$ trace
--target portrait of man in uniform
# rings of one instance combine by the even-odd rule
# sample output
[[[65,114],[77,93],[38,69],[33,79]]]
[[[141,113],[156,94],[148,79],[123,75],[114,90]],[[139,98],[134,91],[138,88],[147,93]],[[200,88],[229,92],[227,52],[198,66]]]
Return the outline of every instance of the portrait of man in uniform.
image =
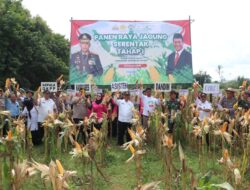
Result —
[[[173,45],[175,49],[175,51],[171,53],[168,57],[167,62],[167,74],[169,81],[173,82],[174,80],[173,72],[176,71],[183,69],[186,66],[192,66],[192,58],[191,53],[184,49],[184,47],[183,36],[179,33],[175,33],[173,37]]]
[[[85,33],[84,33],[79,36],[81,51],[75,53],[71,55],[71,60],[70,62],[80,73],[81,74],[85,75],[90,74],[94,76],[98,76],[103,74],[103,70],[100,59],[98,55],[92,52],[90,52],[90,47],[91,45],[90,40],[91,42],[91,37],[89,34]]]

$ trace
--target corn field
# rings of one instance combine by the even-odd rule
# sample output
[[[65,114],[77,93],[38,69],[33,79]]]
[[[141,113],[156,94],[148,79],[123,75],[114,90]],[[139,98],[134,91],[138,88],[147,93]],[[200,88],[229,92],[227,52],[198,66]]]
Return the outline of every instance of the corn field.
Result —
[[[12,119],[8,111],[0,111],[1,124],[0,133],[1,137],[0,144],[0,189],[8,190],[31,189],[51,189],[55,190],[68,189],[133,189],[138,190],[161,189],[222,189],[233,190],[250,189],[250,111],[245,111],[235,104],[235,118],[230,118],[227,109],[221,112],[215,108],[210,116],[202,121],[198,119],[197,108],[193,105],[192,91],[189,96],[181,97],[185,102],[186,106],[180,111],[172,112],[170,117],[165,113],[160,106],[149,116],[148,129],[142,127],[140,113],[135,109],[133,113],[132,128],[127,131],[132,139],[121,147],[115,146],[115,140],[108,136],[108,120],[105,114],[101,130],[94,128],[97,117],[94,112],[81,123],[76,125],[71,118],[71,113],[49,114],[43,124],[44,131],[44,144],[37,147],[32,145],[30,132],[25,126],[25,122],[22,118]],[[85,143],[77,141],[80,129],[87,135]],[[169,120],[176,123],[173,133],[168,133],[169,127]],[[6,136],[3,136],[3,124],[9,125],[9,130]],[[109,72],[115,72],[110,68]],[[106,98],[111,94],[107,93]],[[79,129],[79,125],[84,127]],[[87,133],[88,129],[92,132]],[[160,97],[163,102],[164,98]]]

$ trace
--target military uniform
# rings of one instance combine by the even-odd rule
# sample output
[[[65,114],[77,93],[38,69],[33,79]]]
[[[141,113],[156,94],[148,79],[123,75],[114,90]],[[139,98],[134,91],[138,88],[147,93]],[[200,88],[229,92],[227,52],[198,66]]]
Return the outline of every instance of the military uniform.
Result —
[[[167,100],[166,106],[169,114],[168,117],[168,126],[169,130],[168,133],[173,133],[173,131],[176,126],[176,122],[171,119],[172,112],[177,112],[180,108],[180,102],[177,100],[169,100],[168,102]]]
[[[86,75],[90,74],[94,76],[102,75],[103,73],[103,69],[101,64],[100,59],[98,55],[93,53],[89,51],[86,52],[80,51],[71,56],[71,64],[82,74]],[[88,33],[84,33],[79,36],[79,40],[81,44],[87,44],[89,45],[88,49],[90,46],[91,37]]]
[[[245,100],[239,100],[238,102],[238,106],[241,107],[247,111],[250,107],[250,102]]]
[[[103,69],[101,64],[100,59],[98,55],[90,52],[87,54],[83,54],[81,51],[76,53],[71,56],[71,64],[82,74],[91,74],[95,76],[102,75],[103,73]]]
[[[169,100],[168,102],[167,100],[166,106],[169,112],[173,111],[172,110],[176,111],[180,109],[180,102],[177,100]]]

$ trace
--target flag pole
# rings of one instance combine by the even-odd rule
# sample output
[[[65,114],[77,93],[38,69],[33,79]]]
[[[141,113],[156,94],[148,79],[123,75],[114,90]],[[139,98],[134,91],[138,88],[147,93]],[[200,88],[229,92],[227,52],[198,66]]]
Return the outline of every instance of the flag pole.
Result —
[[[192,44],[191,31],[191,23],[195,21],[191,19],[191,16],[189,16],[189,23],[190,37],[189,35],[190,40],[190,44],[192,59],[192,72],[193,70],[193,59],[192,48]]]

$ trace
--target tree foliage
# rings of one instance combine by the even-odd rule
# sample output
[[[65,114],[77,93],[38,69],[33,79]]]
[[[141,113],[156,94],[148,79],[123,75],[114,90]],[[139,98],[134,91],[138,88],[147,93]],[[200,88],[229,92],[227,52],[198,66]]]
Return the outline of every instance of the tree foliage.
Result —
[[[0,40],[1,38],[0,47],[0,84],[2,87],[4,80],[8,77],[15,77],[23,87],[30,88],[34,88],[38,86],[41,81],[53,81],[61,74],[68,75],[69,46],[69,42],[61,35],[53,33],[42,18],[38,16],[34,17],[31,16],[28,10],[24,9],[20,0],[0,0]]]
[[[237,79],[233,80],[227,81],[221,84],[221,88],[225,88],[224,89],[231,87],[232,88],[238,89],[242,84],[245,79],[247,82],[247,86],[249,86],[250,84],[250,79],[246,78],[242,76],[238,76]]]
[[[203,86],[204,83],[211,83],[211,79],[212,79],[210,75],[203,71],[199,71],[198,73],[194,75],[195,80],[199,82],[199,84]]]

